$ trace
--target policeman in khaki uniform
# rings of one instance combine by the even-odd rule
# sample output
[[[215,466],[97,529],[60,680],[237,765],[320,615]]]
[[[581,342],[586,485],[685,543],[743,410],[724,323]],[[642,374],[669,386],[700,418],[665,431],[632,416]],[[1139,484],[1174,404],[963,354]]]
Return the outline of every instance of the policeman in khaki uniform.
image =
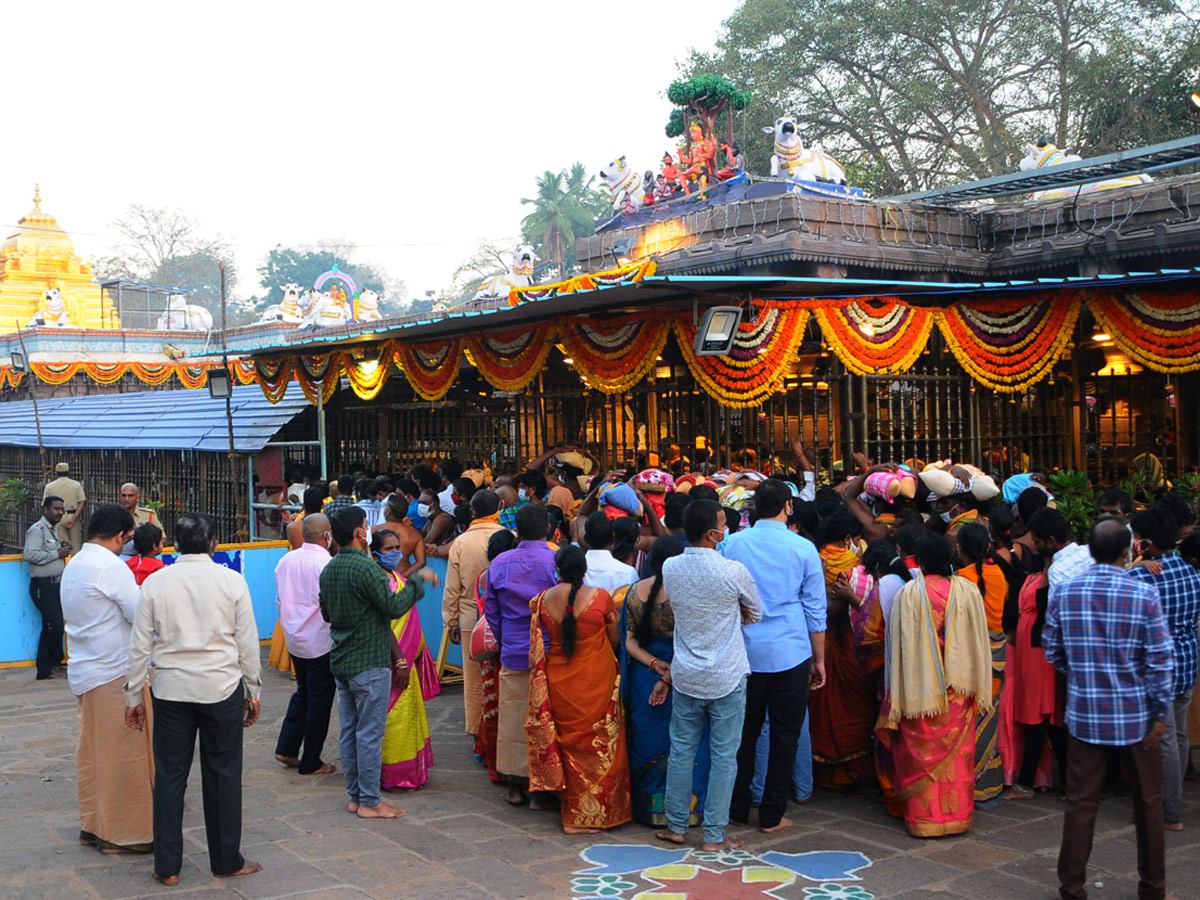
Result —
[[[60,584],[66,557],[72,550],[66,541],[60,540],[59,525],[64,516],[64,501],[59,496],[51,495],[43,500],[43,516],[26,531],[22,557],[29,564],[30,582],[29,594],[43,621],[36,657],[37,679],[66,678],[62,668],[64,645],[64,623],[60,597]]]
[[[140,497],[140,489],[135,483],[127,483],[121,486],[119,496],[121,505],[127,509],[133,517],[135,529],[143,524],[156,523],[157,519],[153,510],[139,505]],[[120,556],[125,561],[135,556],[134,542],[130,540],[125,544]]]
[[[68,477],[69,463],[59,462],[54,469],[58,477],[45,486],[43,500],[50,496],[57,496],[63,499],[65,511],[64,516],[65,521],[60,526],[62,532],[67,536],[73,553],[78,553],[83,544],[85,527],[87,520],[84,511],[87,499],[81,483]]]

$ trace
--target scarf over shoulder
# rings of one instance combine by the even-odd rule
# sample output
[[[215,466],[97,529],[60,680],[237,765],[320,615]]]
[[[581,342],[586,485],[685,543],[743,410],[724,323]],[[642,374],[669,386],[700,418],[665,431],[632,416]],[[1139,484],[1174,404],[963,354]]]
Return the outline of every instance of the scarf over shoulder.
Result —
[[[980,593],[974,584],[958,576],[951,577],[945,615],[944,650],[940,648],[924,577],[920,575],[905,585],[894,599],[887,638],[891,646],[889,681],[891,702],[889,721],[937,715],[948,710],[947,691],[953,689],[962,695],[975,697],[979,714],[992,707],[992,666],[986,614]]]

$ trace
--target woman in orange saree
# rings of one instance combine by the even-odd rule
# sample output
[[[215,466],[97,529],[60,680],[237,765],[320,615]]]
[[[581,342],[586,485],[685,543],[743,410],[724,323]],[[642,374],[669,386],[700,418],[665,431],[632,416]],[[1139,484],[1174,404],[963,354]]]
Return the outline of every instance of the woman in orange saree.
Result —
[[[889,692],[875,735],[888,746],[894,761],[896,800],[910,834],[918,838],[964,833],[970,828],[974,809],[975,710],[985,711],[991,707],[991,666],[986,615],[979,592],[971,582],[953,575],[951,550],[944,537],[931,536],[924,539],[917,550],[922,575],[905,586],[896,597],[890,616],[888,639],[891,648]]]
[[[628,822],[632,817],[629,769],[619,695],[620,677],[614,649],[620,639],[617,612],[607,591],[582,586],[587,560],[580,548],[568,545],[557,552],[555,558],[560,584],[531,599],[530,697],[525,729],[528,740],[530,790],[559,792],[563,829],[566,834],[590,834]]]

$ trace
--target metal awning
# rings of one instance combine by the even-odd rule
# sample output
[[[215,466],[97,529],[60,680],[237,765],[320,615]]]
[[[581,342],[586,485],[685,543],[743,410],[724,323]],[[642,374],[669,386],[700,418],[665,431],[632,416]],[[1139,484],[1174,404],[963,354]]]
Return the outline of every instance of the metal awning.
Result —
[[[951,282],[793,277],[731,276],[651,276],[644,279],[558,295],[517,305],[451,312],[437,318],[430,314],[405,316],[298,333],[285,340],[237,350],[253,357],[273,357],[296,354],[319,354],[398,339],[426,341],[489,329],[514,329],[551,318],[643,312],[648,309],[689,309],[695,301],[710,302],[716,299],[830,299],[879,296],[903,296],[915,305],[941,306],[967,295],[1026,293],[1030,291],[1071,288],[1132,286],[1183,281],[1200,278],[1200,267],[1086,276],[1044,277],[1006,281]]]
[[[228,451],[229,445],[225,400],[213,400],[207,391],[185,389],[47,399],[38,401],[43,443],[49,449],[183,450]],[[293,391],[276,404],[271,404],[257,385],[235,385],[231,399],[236,451],[257,452],[301,411],[310,405],[302,392]],[[0,403],[0,445],[37,448],[38,440],[32,400]]]

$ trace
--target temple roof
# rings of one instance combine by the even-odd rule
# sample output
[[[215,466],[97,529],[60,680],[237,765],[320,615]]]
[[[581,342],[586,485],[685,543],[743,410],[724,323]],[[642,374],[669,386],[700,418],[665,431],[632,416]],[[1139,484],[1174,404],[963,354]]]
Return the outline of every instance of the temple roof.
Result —
[[[73,242],[65,230],[60,227],[56,218],[41,209],[40,186],[35,185],[34,204],[33,209],[18,221],[18,230],[10,235],[0,247],[0,259],[14,253],[38,252],[42,255],[72,257],[76,254]]]

